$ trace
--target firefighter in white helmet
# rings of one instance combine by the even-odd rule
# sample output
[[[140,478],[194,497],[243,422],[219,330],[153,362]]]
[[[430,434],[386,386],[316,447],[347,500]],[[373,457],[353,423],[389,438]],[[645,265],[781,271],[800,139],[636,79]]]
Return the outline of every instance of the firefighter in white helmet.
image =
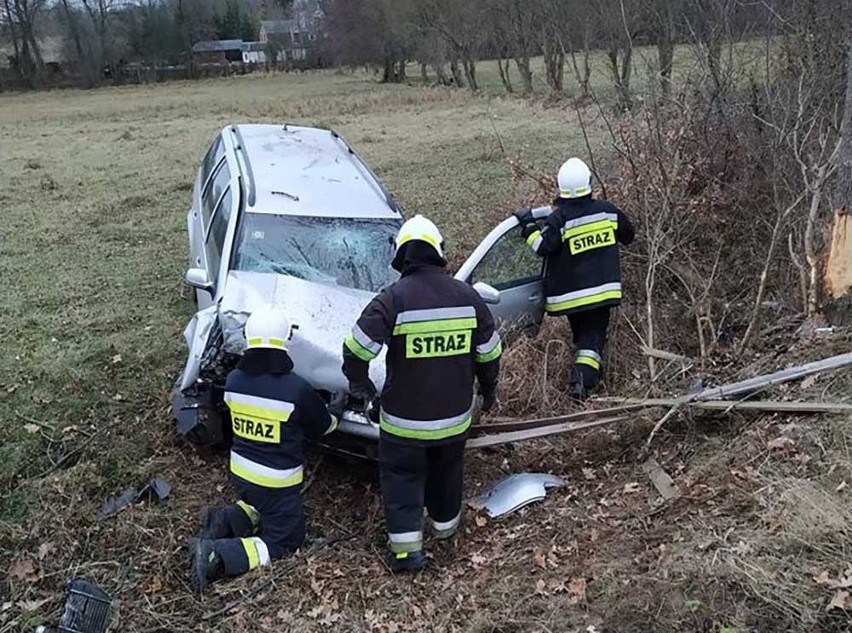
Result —
[[[584,401],[597,384],[602,367],[602,355],[607,336],[611,308],[619,304],[622,296],[619,249],[618,244],[627,245],[634,241],[635,231],[632,222],[622,211],[607,201],[592,199],[591,171],[580,158],[571,158],[560,167],[557,177],[559,192],[553,204],[553,210],[540,227],[527,208],[516,212],[523,234],[532,250],[546,260],[545,273],[546,312],[551,315],[568,315],[576,348],[570,388],[574,400]]]
[[[294,365],[286,350],[292,328],[279,308],[265,307],[254,311],[245,324],[246,351],[236,367],[227,378],[224,398],[231,414],[233,442],[230,458],[230,469],[233,482],[242,498],[233,506],[209,509],[204,512],[199,536],[191,543],[193,566],[190,584],[200,593],[208,583],[222,577],[239,575],[298,549],[304,541],[306,528],[300,492],[303,479],[304,445],[306,439],[315,439],[336,429],[341,408],[337,401],[328,407],[308,383],[294,372]]]
[[[428,561],[423,551],[424,506],[428,514],[428,522],[437,538],[446,540],[455,534],[461,521],[464,447],[473,412],[474,380],[478,381],[485,412],[494,406],[502,345],[489,309],[470,285],[456,280],[446,272],[442,235],[431,221],[417,215],[402,225],[395,244],[397,248],[392,266],[402,274],[401,279],[379,294],[365,309],[344,344],[344,372],[350,382],[350,394],[369,402],[378,394],[368,375],[369,364],[387,344],[387,380],[381,393],[379,463],[389,549],[389,563],[392,571],[417,571]]]

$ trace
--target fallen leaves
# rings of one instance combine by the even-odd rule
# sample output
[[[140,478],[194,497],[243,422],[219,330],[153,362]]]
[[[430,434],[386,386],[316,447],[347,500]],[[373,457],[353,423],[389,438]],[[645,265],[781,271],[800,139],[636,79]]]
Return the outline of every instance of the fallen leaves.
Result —
[[[850,600],[850,594],[848,591],[838,590],[827,607],[827,611],[831,611],[837,609],[847,610],[852,609],[852,600]]]
[[[852,597],[849,590],[852,586],[852,565],[850,565],[843,574],[836,578],[832,578],[831,574],[828,570],[824,570],[812,579],[816,584],[835,590],[835,593],[825,610],[832,611],[836,609],[847,610],[852,610]]]
[[[784,436],[780,436],[769,441],[766,446],[768,450],[775,451],[782,451],[795,446],[795,441],[788,437]]]
[[[624,485],[623,494],[635,494],[641,492],[642,489],[640,484],[637,482],[631,482]]]
[[[586,600],[587,583],[586,578],[578,577],[570,580],[567,586],[571,604],[578,604],[578,603]]]
[[[41,544],[38,548],[37,552],[37,556],[38,560],[43,561],[48,555],[56,552],[56,546],[51,542],[46,542]]]
[[[40,576],[36,571],[32,560],[27,558],[16,560],[9,569],[9,576],[14,579],[30,583],[38,580]]]
[[[39,426],[35,424],[29,423],[23,425],[24,430],[28,433],[30,434],[34,434],[38,433],[39,429]]]

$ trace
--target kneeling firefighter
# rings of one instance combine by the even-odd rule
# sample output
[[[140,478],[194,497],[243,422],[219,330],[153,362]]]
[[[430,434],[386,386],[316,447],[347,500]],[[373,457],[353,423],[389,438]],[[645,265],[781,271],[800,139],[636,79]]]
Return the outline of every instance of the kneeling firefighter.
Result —
[[[285,348],[292,332],[289,324],[281,312],[271,308],[262,308],[252,313],[245,324],[246,352],[227,379],[225,401],[230,411],[234,436],[230,459],[232,480],[242,499],[230,507],[208,509],[203,516],[199,537],[192,542],[192,587],[200,593],[210,582],[223,577],[239,575],[298,549],[305,539],[306,526],[300,491],[303,478],[304,442],[336,430],[339,412],[331,413],[322,400],[306,381],[293,372],[294,366]]]
[[[389,563],[392,571],[419,570],[426,564],[422,527],[425,507],[436,538],[447,539],[455,534],[461,519],[465,440],[472,419],[475,377],[483,398],[482,410],[487,411],[494,405],[502,346],[490,310],[472,287],[447,275],[441,234],[431,221],[418,215],[403,224],[396,240],[396,254],[391,266],[402,273],[401,279],[379,294],[365,309],[344,344],[344,372],[350,382],[350,394],[368,402],[376,397],[376,388],[367,375],[369,364],[387,344],[387,379],[381,395],[379,465],[389,543]]]
[[[621,303],[622,294],[619,251],[618,244],[628,245],[634,240],[635,232],[632,222],[622,211],[610,203],[592,199],[591,173],[587,165],[578,158],[571,158],[562,165],[558,173],[559,194],[553,204],[553,210],[540,229],[528,208],[515,212],[527,242],[534,252],[546,259],[545,274],[546,312],[551,315],[568,315],[576,350],[570,388],[572,397],[578,401],[585,401],[598,382],[602,366],[602,356],[607,337],[611,308]]]

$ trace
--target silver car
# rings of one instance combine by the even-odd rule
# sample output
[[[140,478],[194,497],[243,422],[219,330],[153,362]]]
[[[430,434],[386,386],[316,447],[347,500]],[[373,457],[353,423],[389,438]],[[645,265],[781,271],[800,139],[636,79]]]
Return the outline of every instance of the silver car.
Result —
[[[188,222],[190,264],[184,280],[193,288],[198,310],[184,331],[189,356],[171,398],[179,434],[198,444],[213,445],[226,444],[230,430],[223,401],[224,380],[246,347],[242,329],[248,315],[261,304],[279,305],[297,329],[288,347],[297,371],[325,398],[349,389],[342,371],[342,342],[368,301],[399,276],[390,266],[394,249],[394,239],[403,219],[399,206],[371,170],[342,137],[332,130],[284,125],[232,125],[222,130],[212,143],[198,172]],[[454,276],[475,287],[501,324],[537,328],[543,316],[542,262],[518,236],[517,220],[512,215],[493,229]],[[340,426],[344,437],[378,438],[378,427],[363,415],[363,403],[350,402]],[[385,372],[383,355],[371,364],[371,378],[381,390]],[[537,218],[548,215],[549,206],[534,211]]]

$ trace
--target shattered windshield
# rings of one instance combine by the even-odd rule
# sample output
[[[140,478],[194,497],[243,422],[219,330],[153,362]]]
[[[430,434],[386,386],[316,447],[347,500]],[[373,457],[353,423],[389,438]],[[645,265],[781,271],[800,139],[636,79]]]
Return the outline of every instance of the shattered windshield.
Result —
[[[394,239],[400,224],[393,220],[309,217],[252,213],[246,213],[242,218],[235,259],[235,269],[241,271],[282,274],[313,282],[377,292],[397,279],[398,275],[390,266],[394,253]]]

